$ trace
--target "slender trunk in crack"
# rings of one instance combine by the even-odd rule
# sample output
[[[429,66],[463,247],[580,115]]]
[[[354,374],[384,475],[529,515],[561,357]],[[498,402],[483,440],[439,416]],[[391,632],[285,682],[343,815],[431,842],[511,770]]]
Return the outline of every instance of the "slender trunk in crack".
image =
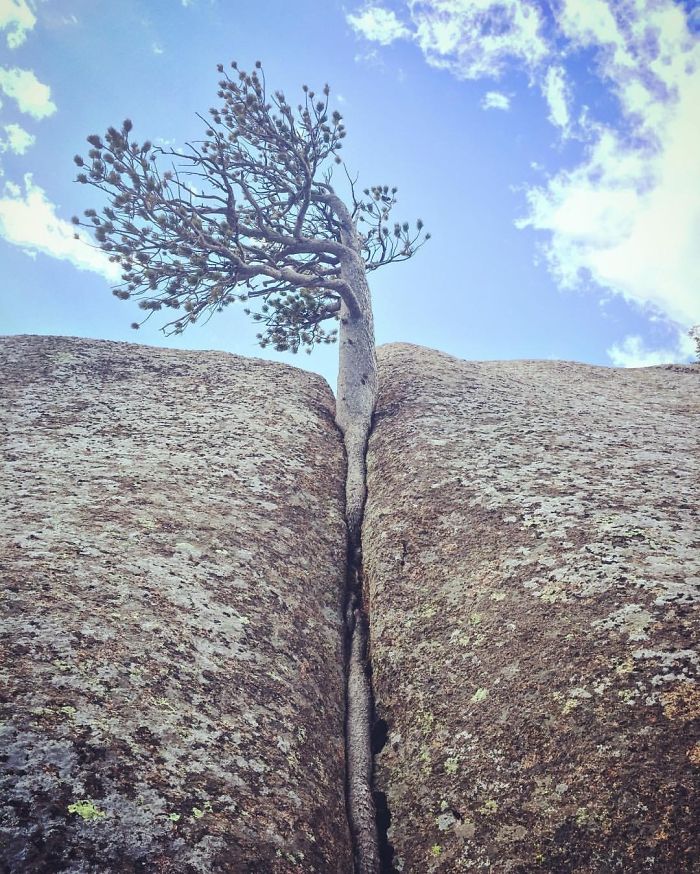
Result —
[[[375,805],[372,792],[372,778],[373,762],[371,745],[372,699],[369,677],[366,669],[367,621],[361,610],[348,605],[347,629],[350,639],[347,674],[346,752],[347,756],[347,792],[349,817],[354,845],[356,874],[379,874],[379,855]]]
[[[347,457],[346,502],[346,515],[351,545],[355,548],[359,547],[366,492],[366,475],[365,456],[377,391],[377,369],[370,293],[362,260],[359,256],[342,264],[342,275],[353,289],[360,311],[356,316],[351,312],[345,302],[341,301],[339,337],[339,366],[337,394],[336,420],[343,434]]]
[[[352,290],[357,306],[350,308],[345,300],[341,301],[339,337],[339,369],[337,393],[336,421],[343,434],[347,459],[346,492],[346,518],[348,529],[349,562],[345,619],[348,648],[346,703],[346,731],[347,807],[354,848],[356,874],[379,874],[379,861],[376,816],[372,792],[372,774],[373,764],[371,742],[372,712],[372,695],[366,663],[367,653],[367,620],[363,612],[361,585],[361,529],[366,493],[366,451],[377,391],[377,368],[370,292],[354,224],[346,210],[337,206],[336,211],[342,226],[342,241],[353,253],[341,260],[341,276]]]

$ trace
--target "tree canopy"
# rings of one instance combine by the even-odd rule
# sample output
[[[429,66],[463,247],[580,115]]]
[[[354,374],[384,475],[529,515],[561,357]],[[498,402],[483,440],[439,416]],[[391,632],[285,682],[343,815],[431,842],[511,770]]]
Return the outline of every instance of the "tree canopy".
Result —
[[[349,218],[358,229],[357,246],[366,271],[407,259],[429,238],[420,219],[413,226],[389,220],[398,189],[379,184],[358,191],[340,155],[346,132],[340,112],[330,110],[328,84],[319,95],[304,85],[302,101],[293,107],[280,90],[269,95],[260,61],[251,74],[240,70],[233,61],[230,74],[219,64],[219,104],[209,109],[202,138],[179,148],[166,148],[132,139],[132,121],[87,137],[91,147],[86,158],[76,155],[80,181],[107,193],[111,204],[100,211],[89,209],[73,223],[93,230],[98,245],[122,268],[121,281],[112,291],[120,299],[136,298],[147,315],[135,327],[164,307],[178,312],[163,328],[168,333],[180,333],[189,325],[238,301],[257,306],[251,316],[261,324],[260,345],[283,351],[313,350],[314,344],[335,342],[341,298],[352,313],[359,306],[351,286],[341,274],[342,261],[351,254],[341,238],[342,223]],[[332,187],[335,164],[342,168],[349,193],[347,206]]]

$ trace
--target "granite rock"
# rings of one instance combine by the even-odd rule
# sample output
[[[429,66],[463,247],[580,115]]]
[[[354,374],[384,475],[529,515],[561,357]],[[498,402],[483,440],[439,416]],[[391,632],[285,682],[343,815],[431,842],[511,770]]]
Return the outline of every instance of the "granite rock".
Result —
[[[700,369],[697,365],[621,370],[557,361],[465,362],[425,348],[401,344],[380,348],[380,391],[368,456],[368,496],[363,529],[365,585],[371,613],[371,659],[377,715],[386,724],[387,740],[376,761],[377,788],[387,795],[394,869],[406,872],[636,872],[699,872],[700,755],[699,608],[700,592]]]
[[[2,632],[2,726],[0,730],[0,857],[7,872],[178,872],[350,872],[353,866],[344,803],[342,600],[345,573],[344,452],[334,421],[334,396],[320,377],[283,365],[216,352],[180,352],[112,342],[46,337],[11,337],[0,342],[3,373]]]

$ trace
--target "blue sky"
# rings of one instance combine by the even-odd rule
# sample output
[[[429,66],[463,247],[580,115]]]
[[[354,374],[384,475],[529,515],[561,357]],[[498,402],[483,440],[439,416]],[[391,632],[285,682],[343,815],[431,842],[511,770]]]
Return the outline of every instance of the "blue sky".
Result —
[[[173,145],[198,138],[203,128],[196,116],[215,102],[218,63],[236,59],[245,69],[262,60],[269,85],[293,96],[304,82],[319,89],[326,81],[348,128],[344,159],[363,187],[379,183],[399,186],[398,219],[422,218],[433,239],[412,260],[371,274],[378,343],[406,341],[434,347],[466,359],[551,358],[630,366],[689,360],[694,349],[686,331],[700,319],[700,5],[672,0],[407,0],[362,3],[357,0],[261,0],[256,4],[234,0],[119,0],[0,0],[0,331],[119,339],[180,348],[217,349],[284,360],[322,373],[334,385],[337,349],[323,346],[309,358],[260,350],[255,343],[256,326],[234,308],[178,337],[165,338],[155,317],[137,333],[128,327],[140,314],[135,302],[120,302],[110,294],[111,266],[98,251],[73,240],[72,215],[102,205],[93,189],[75,183],[74,153],[86,153],[85,137],[131,117],[137,139]]]

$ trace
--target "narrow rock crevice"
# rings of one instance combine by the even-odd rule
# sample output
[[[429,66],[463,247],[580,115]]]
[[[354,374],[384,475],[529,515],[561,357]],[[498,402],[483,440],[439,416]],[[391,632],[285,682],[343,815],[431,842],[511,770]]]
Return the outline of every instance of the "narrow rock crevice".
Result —
[[[394,849],[388,838],[388,832],[391,825],[391,815],[386,794],[376,789],[373,773],[373,795],[376,811],[379,863],[380,874],[395,874],[394,863]],[[388,742],[388,724],[384,719],[378,718],[374,705],[371,665],[369,665],[370,687],[374,714],[371,739],[373,762],[382,751]]]
[[[388,839],[388,831],[391,825],[391,814],[388,805],[386,794],[382,792],[375,791],[374,796],[378,837],[379,866],[380,874],[395,874],[394,861],[394,848]]]
[[[375,806],[372,788],[373,765],[372,744],[373,702],[368,663],[368,642],[369,624],[362,603],[361,549],[359,545],[350,543],[348,566],[347,601],[345,611],[346,657],[346,710],[345,725],[347,810],[353,844],[355,868],[356,874],[379,874],[379,847]]]
[[[354,854],[355,874],[390,874],[393,870],[393,849],[387,839],[390,817],[385,794],[374,791],[374,757],[385,745],[387,737],[387,723],[376,718],[375,712],[369,649],[369,606],[364,600],[361,530],[366,494],[366,455],[367,436],[363,453],[348,457],[348,483],[354,487],[349,492],[348,511],[348,564],[345,611],[346,666],[346,712],[345,727],[346,749],[346,800]]]

